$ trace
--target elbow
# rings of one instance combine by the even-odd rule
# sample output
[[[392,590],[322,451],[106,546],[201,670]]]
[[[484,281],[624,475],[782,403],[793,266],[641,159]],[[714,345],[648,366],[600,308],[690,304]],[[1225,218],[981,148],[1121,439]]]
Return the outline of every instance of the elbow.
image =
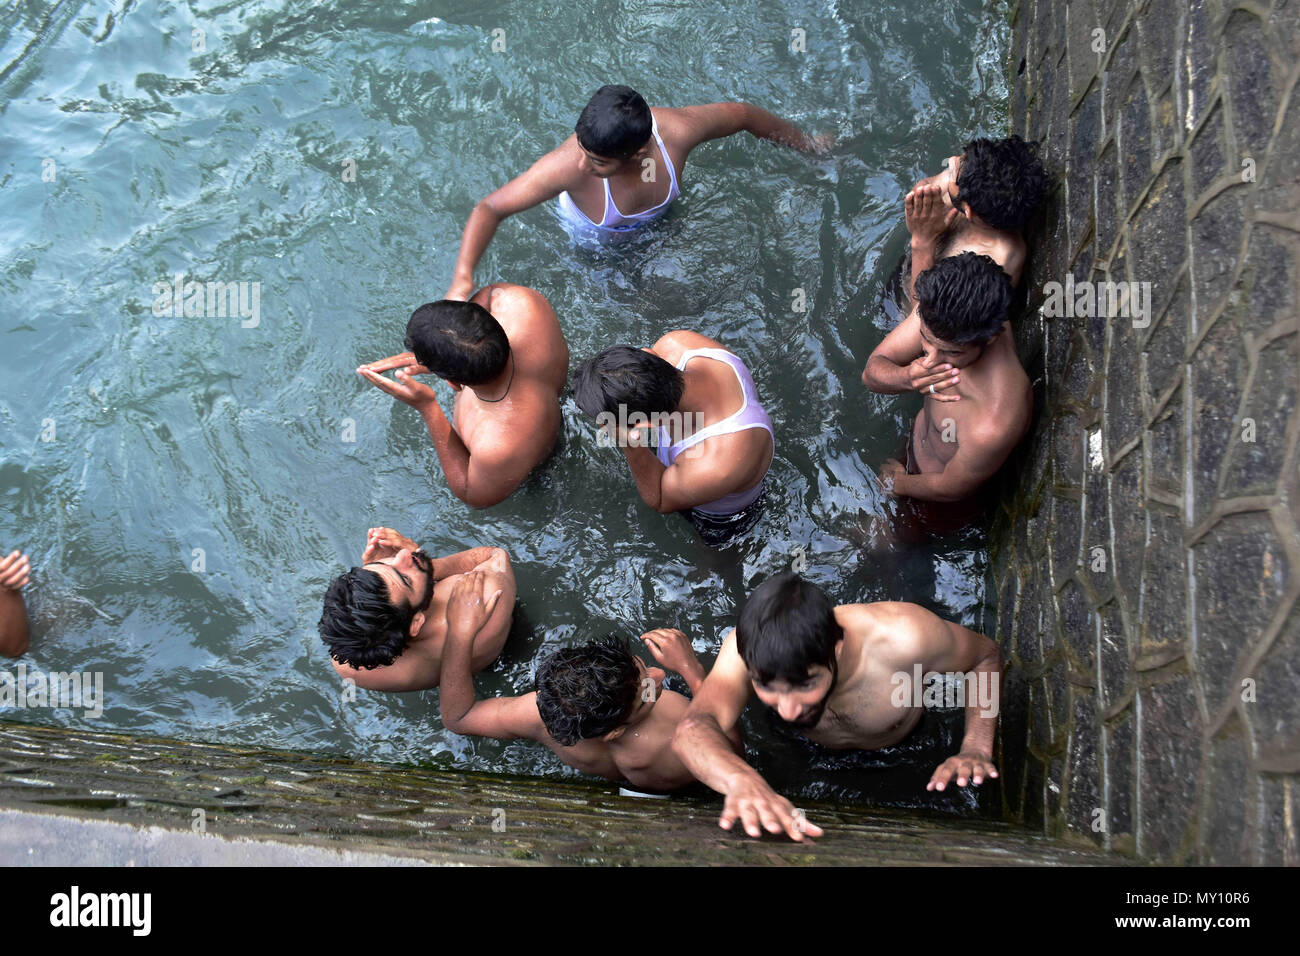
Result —
[[[689,713],[679,721],[674,733],[671,744],[673,752],[680,758],[685,754],[690,740],[700,723],[700,717]]]
[[[452,489],[458,498],[469,507],[476,510],[482,510],[497,505],[509,497],[509,492],[502,494],[491,494],[466,488],[463,492]]]
[[[17,658],[26,654],[29,648],[29,640],[26,633],[12,636],[0,642],[0,657]]]
[[[470,216],[486,217],[494,223],[499,224],[505,217],[496,207],[493,203],[490,195],[479,201],[475,206]]]

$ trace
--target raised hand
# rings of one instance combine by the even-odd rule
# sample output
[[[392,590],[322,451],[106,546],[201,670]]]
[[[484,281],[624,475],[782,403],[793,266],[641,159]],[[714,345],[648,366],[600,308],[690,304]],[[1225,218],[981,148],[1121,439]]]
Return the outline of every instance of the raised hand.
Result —
[[[412,374],[427,374],[429,370],[417,362],[413,352],[407,351],[361,366],[380,373],[399,368],[408,368]]]
[[[496,588],[489,596],[486,572],[475,570],[463,574],[456,580],[447,603],[446,614],[448,638],[452,640],[471,640],[490,618],[502,593],[502,589]]]
[[[949,364],[942,364],[926,367],[923,358],[918,358],[910,364],[907,371],[910,387],[915,390],[938,401],[946,402],[959,401],[961,395],[945,393],[943,390],[952,388],[960,383],[960,371]]]
[[[389,528],[379,527],[369,529],[365,549],[362,556],[362,564],[366,564],[387,559],[404,549],[415,551],[419,551],[419,545],[410,539]]]
[[[25,587],[30,581],[30,560],[27,555],[16,550],[0,560],[0,589],[18,591]]]
[[[976,752],[964,752],[947,759],[937,768],[927,786],[927,791],[943,791],[949,782],[955,778],[958,787],[965,787],[968,782],[977,786],[983,782],[985,778],[997,778],[998,773],[990,755]]]
[[[387,378],[372,366],[362,366],[357,369],[358,373],[373,385],[395,398],[419,410],[437,403],[436,394],[432,388],[411,377],[428,371],[419,365],[408,365],[395,371],[396,381]],[[386,359],[376,365],[381,365],[391,360]]]
[[[921,242],[934,243],[948,229],[959,214],[958,210],[945,206],[942,188],[936,184],[919,185],[909,192],[905,198],[905,213],[906,223],[913,239]]]
[[[657,662],[667,669],[686,676],[703,670],[686,635],[680,630],[668,628],[659,628],[643,634],[641,639]]]

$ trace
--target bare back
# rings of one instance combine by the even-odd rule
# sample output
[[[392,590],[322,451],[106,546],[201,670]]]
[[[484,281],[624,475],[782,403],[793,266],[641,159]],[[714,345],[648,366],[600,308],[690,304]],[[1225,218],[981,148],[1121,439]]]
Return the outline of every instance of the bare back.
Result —
[[[474,459],[511,473],[518,484],[549,452],[558,436],[561,417],[559,401],[567,376],[569,352],[555,312],[543,295],[526,287],[501,283],[485,287],[470,300],[489,311],[502,326],[510,342],[514,372],[505,396],[495,403],[481,400],[470,387],[459,390],[455,400],[452,425]]]

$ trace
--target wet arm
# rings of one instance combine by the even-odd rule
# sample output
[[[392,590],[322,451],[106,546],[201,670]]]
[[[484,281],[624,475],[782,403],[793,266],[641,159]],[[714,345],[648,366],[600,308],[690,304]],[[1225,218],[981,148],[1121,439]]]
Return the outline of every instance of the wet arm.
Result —
[[[872,352],[862,374],[862,383],[872,391],[883,394],[896,394],[913,390],[909,370],[911,363],[923,353],[919,316],[914,309],[897,327],[890,332]]]
[[[964,754],[976,754],[991,761],[998,719],[1003,668],[1001,652],[997,645],[987,637],[955,623],[938,619],[938,639],[932,642],[929,654],[923,663],[924,670],[942,673],[975,674],[973,687],[968,683],[965,716],[965,731],[960,750]],[[986,692],[989,699],[981,699]]]
[[[438,580],[467,572],[495,556],[502,549],[494,546],[481,546],[444,557],[436,559],[434,578]]]
[[[746,131],[758,138],[780,143],[807,152],[818,150],[817,141],[805,133],[796,125],[760,107],[745,102],[732,102],[686,107],[681,110],[694,132],[690,146]]]
[[[458,734],[503,739],[521,738],[539,741],[536,725],[540,723],[533,694],[484,700],[477,700],[472,674],[473,635],[455,634],[449,629],[444,643],[439,701],[442,721],[446,729]]]
[[[461,500],[472,508],[485,508],[504,501],[518,484],[497,461],[484,459],[483,455],[473,456],[458,434],[454,430],[438,402],[432,400],[421,407],[420,411],[433,443],[450,489]]]
[[[24,600],[21,591],[0,587],[0,656],[9,657],[18,657],[26,653],[29,647],[29,623]]]
[[[989,443],[976,436],[965,438],[959,437],[960,444],[957,453],[947,463],[943,471],[923,474],[898,474],[894,480],[893,491],[897,495],[938,502],[955,502],[967,498],[982,486],[1000,467],[1010,450],[1003,442]]]
[[[451,291],[459,298],[467,298],[473,289],[475,270],[501,222],[505,219],[554,197],[565,189],[568,173],[563,146],[541,159],[525,172],[478,202],[468,218],[464,229],[455,267]]]
[[[748,674],[736,648],[734,630],[726,639],[712,670],[698,690],[692,688],[694,698],[674,735],[673,750],[696,778],[717,792],[727,795],[743,781],[763,782],[761,777],[737,752],[732,740],[741,713],[749,698]]]

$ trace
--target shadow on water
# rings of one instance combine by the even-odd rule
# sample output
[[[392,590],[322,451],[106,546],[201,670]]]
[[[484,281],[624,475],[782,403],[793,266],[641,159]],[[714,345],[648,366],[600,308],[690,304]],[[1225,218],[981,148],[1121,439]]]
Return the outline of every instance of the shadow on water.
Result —
[[[528,5],[357,0],[234,3],[203,12],[147,0],[106,8],[90,2],[10,5],[0,16],[0,289],[6,306],[0,360],[0,544],[33,554],[34,668],[103,671],[107,698],[99,721],[61,709],[22,715],[33,721],[346,754],[372,759],[569,777],[548,750],[446,734],[437,717],[437,692],[344,698],[315,632],[325,583],[357,560],[368,526],[393,525],[440,555],[488,542],[508,548],[519,576],[520,611],[504,656],[478,680],[481,694],[526,692],[537,657],[597,633],[680,626],[710,659],[747,589],[804,554],[809,575],[841,602],[906,598],[973,627],[984,618],[986,553],[979,535],[904,546],[882,532],[891,507],[875,475],[917,409],[911,399],[868,394],[858,381],[863,362],[893,321],[880,305],[885,274],[901,254],[901,195],[965,139],[1005,127],[1005,3],[955,0],[938,19],[921,4],[792,0],[724,6],[580,1],[541,11]],[[681,174],[683,198],[661,226],[606,248],[576,245],[543,207],[504,223],[477,274],[541,289],[558,311],[576,363],[611,343],[645,344],[679,326],[721,339],[749,364],[778,433],[765,516],[745,540],[712,552],[678,516],[659,516],[639,502],[620,453],[595,447],[592,425],[567,401],[561,447],[517,495],[487,512],[471,512],[449,494],[419,418],[357,379],[355,365],[397,351],[410,310],[444,294],[465,218],[475,202],[564,138],[591,91],[607,81],[634,84],[655,105],[748,99],[838,140],[831,156],[815,159],[742,135],[699,148]],[[753,759],[791,794],[867,802],[923,803],[924,792],[869,757],[811,752],[752,707],[745,719]],[[156,287],[185,279],[260,282],[260,322],[155,313]],[[807,29],[807,52],[790,50],[793,25]]]

